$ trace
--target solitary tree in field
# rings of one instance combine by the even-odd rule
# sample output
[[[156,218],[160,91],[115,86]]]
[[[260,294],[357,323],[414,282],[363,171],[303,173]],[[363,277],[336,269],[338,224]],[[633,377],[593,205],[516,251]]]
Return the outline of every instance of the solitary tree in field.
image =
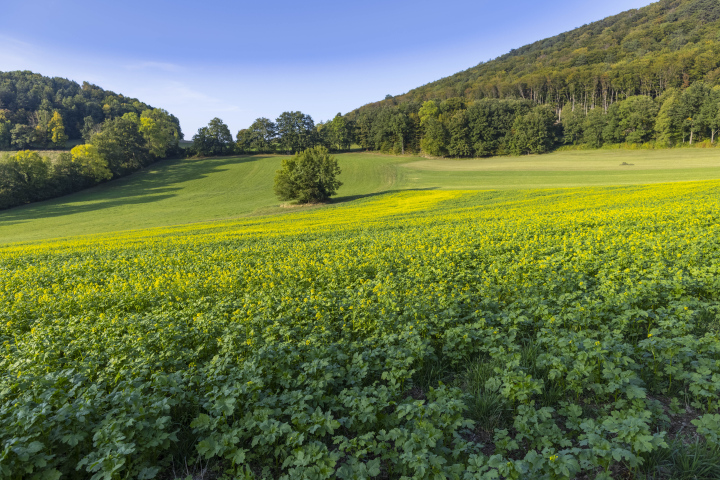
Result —
[[[281,169],[276,172],[274,189],[277,196],[284,201],[295,200],[299,203],[321,202],[327,200],[330,196],[334,195],[342,184],[337,178],[341,171],[337,161],[325,147],[318,146],[303,151],[292,157],[283,160]]]

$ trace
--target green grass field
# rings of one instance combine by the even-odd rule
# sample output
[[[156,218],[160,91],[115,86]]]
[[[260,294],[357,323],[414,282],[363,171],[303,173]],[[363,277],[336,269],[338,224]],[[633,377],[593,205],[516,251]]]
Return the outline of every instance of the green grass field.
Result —
[[[279,168],[282,156],[255,156],[163,161],[133,175],[81,192],[56,199],[16,208],[0,213],[0,242],[5,243],[228,219],[249,215],[285,213],[300,209],[281,207],[272,190],[274,172]],[[397,190],[418,189],[494,189],[539,188],[641,184],[720,178],[720,150],[681,149],[653,151],[595,151],[561,152],[548,155],[464,160],[392,156],[369,153],[349,153],[337,155],[343,170],[341,178],[344,184],[334,202],[346,202],[370,195]]]

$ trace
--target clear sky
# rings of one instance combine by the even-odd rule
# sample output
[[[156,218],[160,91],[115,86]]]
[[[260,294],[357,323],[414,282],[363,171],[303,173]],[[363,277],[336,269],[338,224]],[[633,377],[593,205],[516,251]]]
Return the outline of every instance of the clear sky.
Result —
[[[79,82],[86,81],[165,109],[179,117],[187,139],[214,116],[224,119],[234,134],[262,116],[274,119],[285,110],[301,110],[320,122],[391,94],[398,94],[504,54],[510,50],[620,12],[652,3],[648,0],[517,0],[511,1],[459,0],[339,1],[321,0],[258,2],[219,0],[192,1],[126,0],[118,1],[76,0],[25,0],[3,3],[0,21],[0,70],[30,70],[49,76],[62,76]]]

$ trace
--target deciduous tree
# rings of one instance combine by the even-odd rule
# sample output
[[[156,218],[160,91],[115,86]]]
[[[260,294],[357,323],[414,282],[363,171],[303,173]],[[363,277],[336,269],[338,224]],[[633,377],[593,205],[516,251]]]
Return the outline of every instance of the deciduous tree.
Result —
[[[292,153],[304,150],[313,146],[315,142],[315,125],[312,117],[299,111],[292,112],[283,112],[276,120],[278,141],[280,149],[288,153]]]
[[[109,120],[104,123],[101,131],[92,137],[92,144],[96,146],[98,153],[108,162],[108,167],[114,176],[127,174],[148,164],[151,158],[148,151],[145,140],[139,130],[139,118],[134,114]]]
[[[342,183],[337,178],[341,171],[336,159],[330,155],[328,149],[322,146],[317,146],[303,151],[292,157],[283,159],[281,169],[276,172],[274,189],[277,196],[284,201],[294,200],[299,203],[320,202],[328,199],[337,192]]]
[[[54,147],[59,148],[64,148],[67,141],[68,137],[65,132],[65,128],[62,117],[58,111],[55,111],[52,116],[49,122],[48,127],[50,131],[51,137],[50,139]]]
[[[222,155],[232,153],[234,148],[232,136],[228,128],[220,118],[215,117],[209,123],[207,127],[201,127],[193,138],[193,148],[197,154],[201,156]]]
[[[554,112],[550,109],[546,107],[537,107],[527,114],[517,117],[512,128],[512,135],[510,141],[510,149],[512,153],[516,155],[533,153],[534,154],[546,153],[552,149],[557,139],[555,131],[555,123],[556,117]]]
[[[91,144],[79,145],[72,148],[71,153],[71,160],[78,165],[79,173],[84,176],[97,182],[104,180],[108,180],[112,177],[112,173],[108,167],[108,162],[101,156],[97,147]]]
[[[176,125],[167,111],[160,109],[149,109],[142,112],[139,121],[140,121],[139,130],[145,140],[148,149],[150,154],[157,158],[165,158],[169,152],[177,150],[180,136]]]

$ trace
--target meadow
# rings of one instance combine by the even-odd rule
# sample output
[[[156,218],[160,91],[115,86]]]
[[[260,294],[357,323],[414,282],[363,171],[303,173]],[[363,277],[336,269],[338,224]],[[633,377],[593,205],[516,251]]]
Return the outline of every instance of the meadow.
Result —
[[[243,216],[285,213],[294,209],[281,208],[272,190],[274,172],[279,168],[283,156],[252,156],[162,161],[130,176],[67,196],[0,212],[0,243],[148,228],[236,218]],[[334,202],[344,203],[369,195],[411,189],[508,189],[622,185],[711,179],[720,177],[720,155],[716,149],[676,149],[649,151],[605,150],[562,152],[539,156],[499,157],[466,160],[392,156],[370,153],[348,153],[338,155],[344,184]]]
[[[460,479],[713,478],[720,477],[720,282],[720,180],[606,187],[531,189],[460,190],[428,180],[441,161],[357,155],[357,179],[347,182],[346,198],[320,208],[286,209],[291,213],[4,245],[0,249],[0,432],[0,473],[8,479],[243,478],[456,478]],[[131,219],[168,223],[215,214],[200,195],[202,181],[227,182],[228,190],[206,200],[222,208],[218,216],[233,216],[228,192],[246,180],[229,175],[250,167],[261,178],[277,159],[210,159],[211,171],[178,176],[167,192],[152,193],[152,170],[139,174],[146,188],[109,185],[83,196],[90,205],[102,191],[113,205],[69,213],[68,218],[114,211],[120,219],[87,223],[77,232],[94,233],[116,226],[132,228]],[[37,205],[7,215],[27,215],[25,222],[5,227],[4,238],[28,239],[32,224],[45,236],[69,234]],[[123,196],[112,200],[109,192],[133,189],[167,197],[154,203],[162,212],[149,217],[151,202],[122,206]],[[442,164],[462,169],[462,184],[496,167],[481,160]],[[234,211],[261,212],[273,203],[262,198],[246,198]],[[588,173],[555,167],[557,182],[573,183]],[[676,170],[674,175],[710,175],[709,157],[695,170]],[[654,169],[657,181],[670,179],[672,168],[658,163]],[[158,167],[182,172],[183,162]],[[47,201],[48,212],[62,205]],[[550,157],[562,165],[565,154]]]

